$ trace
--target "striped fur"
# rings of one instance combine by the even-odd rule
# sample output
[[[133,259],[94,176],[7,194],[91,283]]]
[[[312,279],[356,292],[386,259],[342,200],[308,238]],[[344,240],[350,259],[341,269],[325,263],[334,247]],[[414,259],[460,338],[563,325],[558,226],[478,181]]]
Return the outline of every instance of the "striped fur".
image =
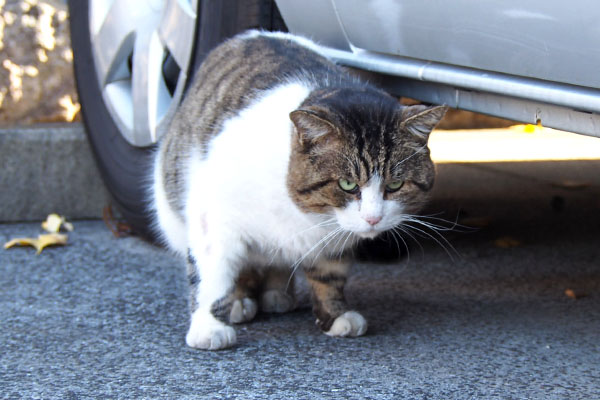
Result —
[[[403,106],[385,92],[358,80],[325,58],[317,45],[305,39],[287,34],[250,31],[225,42],[210,53],[196,75],[193,83],[167,134],[161,141],[156,158],[152,194],[158,232],[172,249],[187,258],[192,316],[186,340],[189,346],[206,349],[218,349],[232,346],[236,340],[235,331],[227,323],[243,323],[253,318],[259,308],[266,312],[284,312],[295,308],[291,275],[298,266],[304,268],[312,290],[313,309],[322,330],[330,336],[358,336],[365,332],[367,324],[362,315],[348,309],[343,293],[348,267],[342,255],[359,238],[371,238],[402,223],[405,214],[416,212],[426,200],[434,178],[434,169],[427,146],[427,135],[444,114],[444,107]],[[340,179],[356,185],[354,190],[342,190]]]

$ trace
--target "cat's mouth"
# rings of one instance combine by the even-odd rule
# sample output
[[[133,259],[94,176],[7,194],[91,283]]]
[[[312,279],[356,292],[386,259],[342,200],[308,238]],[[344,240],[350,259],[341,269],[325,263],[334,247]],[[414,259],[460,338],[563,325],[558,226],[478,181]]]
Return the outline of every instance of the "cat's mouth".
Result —
[[[370,230],[359,232],[355,232],[355,234],[361,238],[366,239],[373,239],[381,233],[383,231],[374,228],[368,229]]]
[[[346,227],[345,230],[352,232],[356,236],[362,239],[374,239],[379,235],[386,230],[384,226],[371,226],[365,227],[363,223],[362,226],[358,226]],[[345,227],[340,224],[343,229]]]

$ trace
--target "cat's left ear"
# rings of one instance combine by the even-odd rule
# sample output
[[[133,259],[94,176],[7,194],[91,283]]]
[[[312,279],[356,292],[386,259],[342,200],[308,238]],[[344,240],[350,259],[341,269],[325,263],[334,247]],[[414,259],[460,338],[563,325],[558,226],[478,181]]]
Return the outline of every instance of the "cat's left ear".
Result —
[[[414,105],[404,107],[401,112],[401,118],[399,128],[400,131],[407,131],[417,138],[426,142],[431,132],[444,116],[448,108],[447,106],[434,106]]]
[[[329,119],[324,111],[315,107],[308,107],[292,111],[289,116],[296,128],[298,135],[298,139],[301,145],[318,142],[323,139],[329,137],[338,133],[338,129]]]

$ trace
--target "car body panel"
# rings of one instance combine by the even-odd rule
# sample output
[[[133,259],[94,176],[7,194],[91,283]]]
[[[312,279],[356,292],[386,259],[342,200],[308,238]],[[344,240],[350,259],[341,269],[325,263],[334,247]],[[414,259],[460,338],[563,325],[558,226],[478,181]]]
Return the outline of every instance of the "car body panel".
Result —
[[[339,22],[334,5],[330,0],[310,0],[306,1],[288,0],[276,1],[277,6],[283,18],[288,29],[292,32],[306,37],[316,41],[321,45],[342,50],[351,51],[350,44]]]
[[[547,1],[535,0],[522,4],[514,0],[494,1],[442,0],[304,0],[301,8],[296,0],[277,0],[277,4],[290,31],[310,38],[325,46],[324,52],[336,62],[370,72],[370,78],[397,95],[530,123],[542,123],[547,126],[600,137],[600,74],[596,73],[600,60],[600,25],[593,23],[600,9],[587,0],[575,0],[567,5],[554,0]]]
[[[526,2],[519,0],[485,1],[461,0],[334,0],[339,19],[350,43],[355,47],[377,52],[515,75],[596,88],[600,88],[600,75],[597,70],[600,62],[600,6],[596,1],[584,0],[530,0]]]

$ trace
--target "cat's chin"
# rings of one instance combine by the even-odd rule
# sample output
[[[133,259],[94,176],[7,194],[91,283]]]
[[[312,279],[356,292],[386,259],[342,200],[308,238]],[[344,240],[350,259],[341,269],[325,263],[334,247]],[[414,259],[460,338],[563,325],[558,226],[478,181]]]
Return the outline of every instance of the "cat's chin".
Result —
[[[371,231],[359,232],[355,232],[356,235],[363,239],[372,239],[376,238],[380,233],[381,235],[381,231],[375,230],[369,230]]]

